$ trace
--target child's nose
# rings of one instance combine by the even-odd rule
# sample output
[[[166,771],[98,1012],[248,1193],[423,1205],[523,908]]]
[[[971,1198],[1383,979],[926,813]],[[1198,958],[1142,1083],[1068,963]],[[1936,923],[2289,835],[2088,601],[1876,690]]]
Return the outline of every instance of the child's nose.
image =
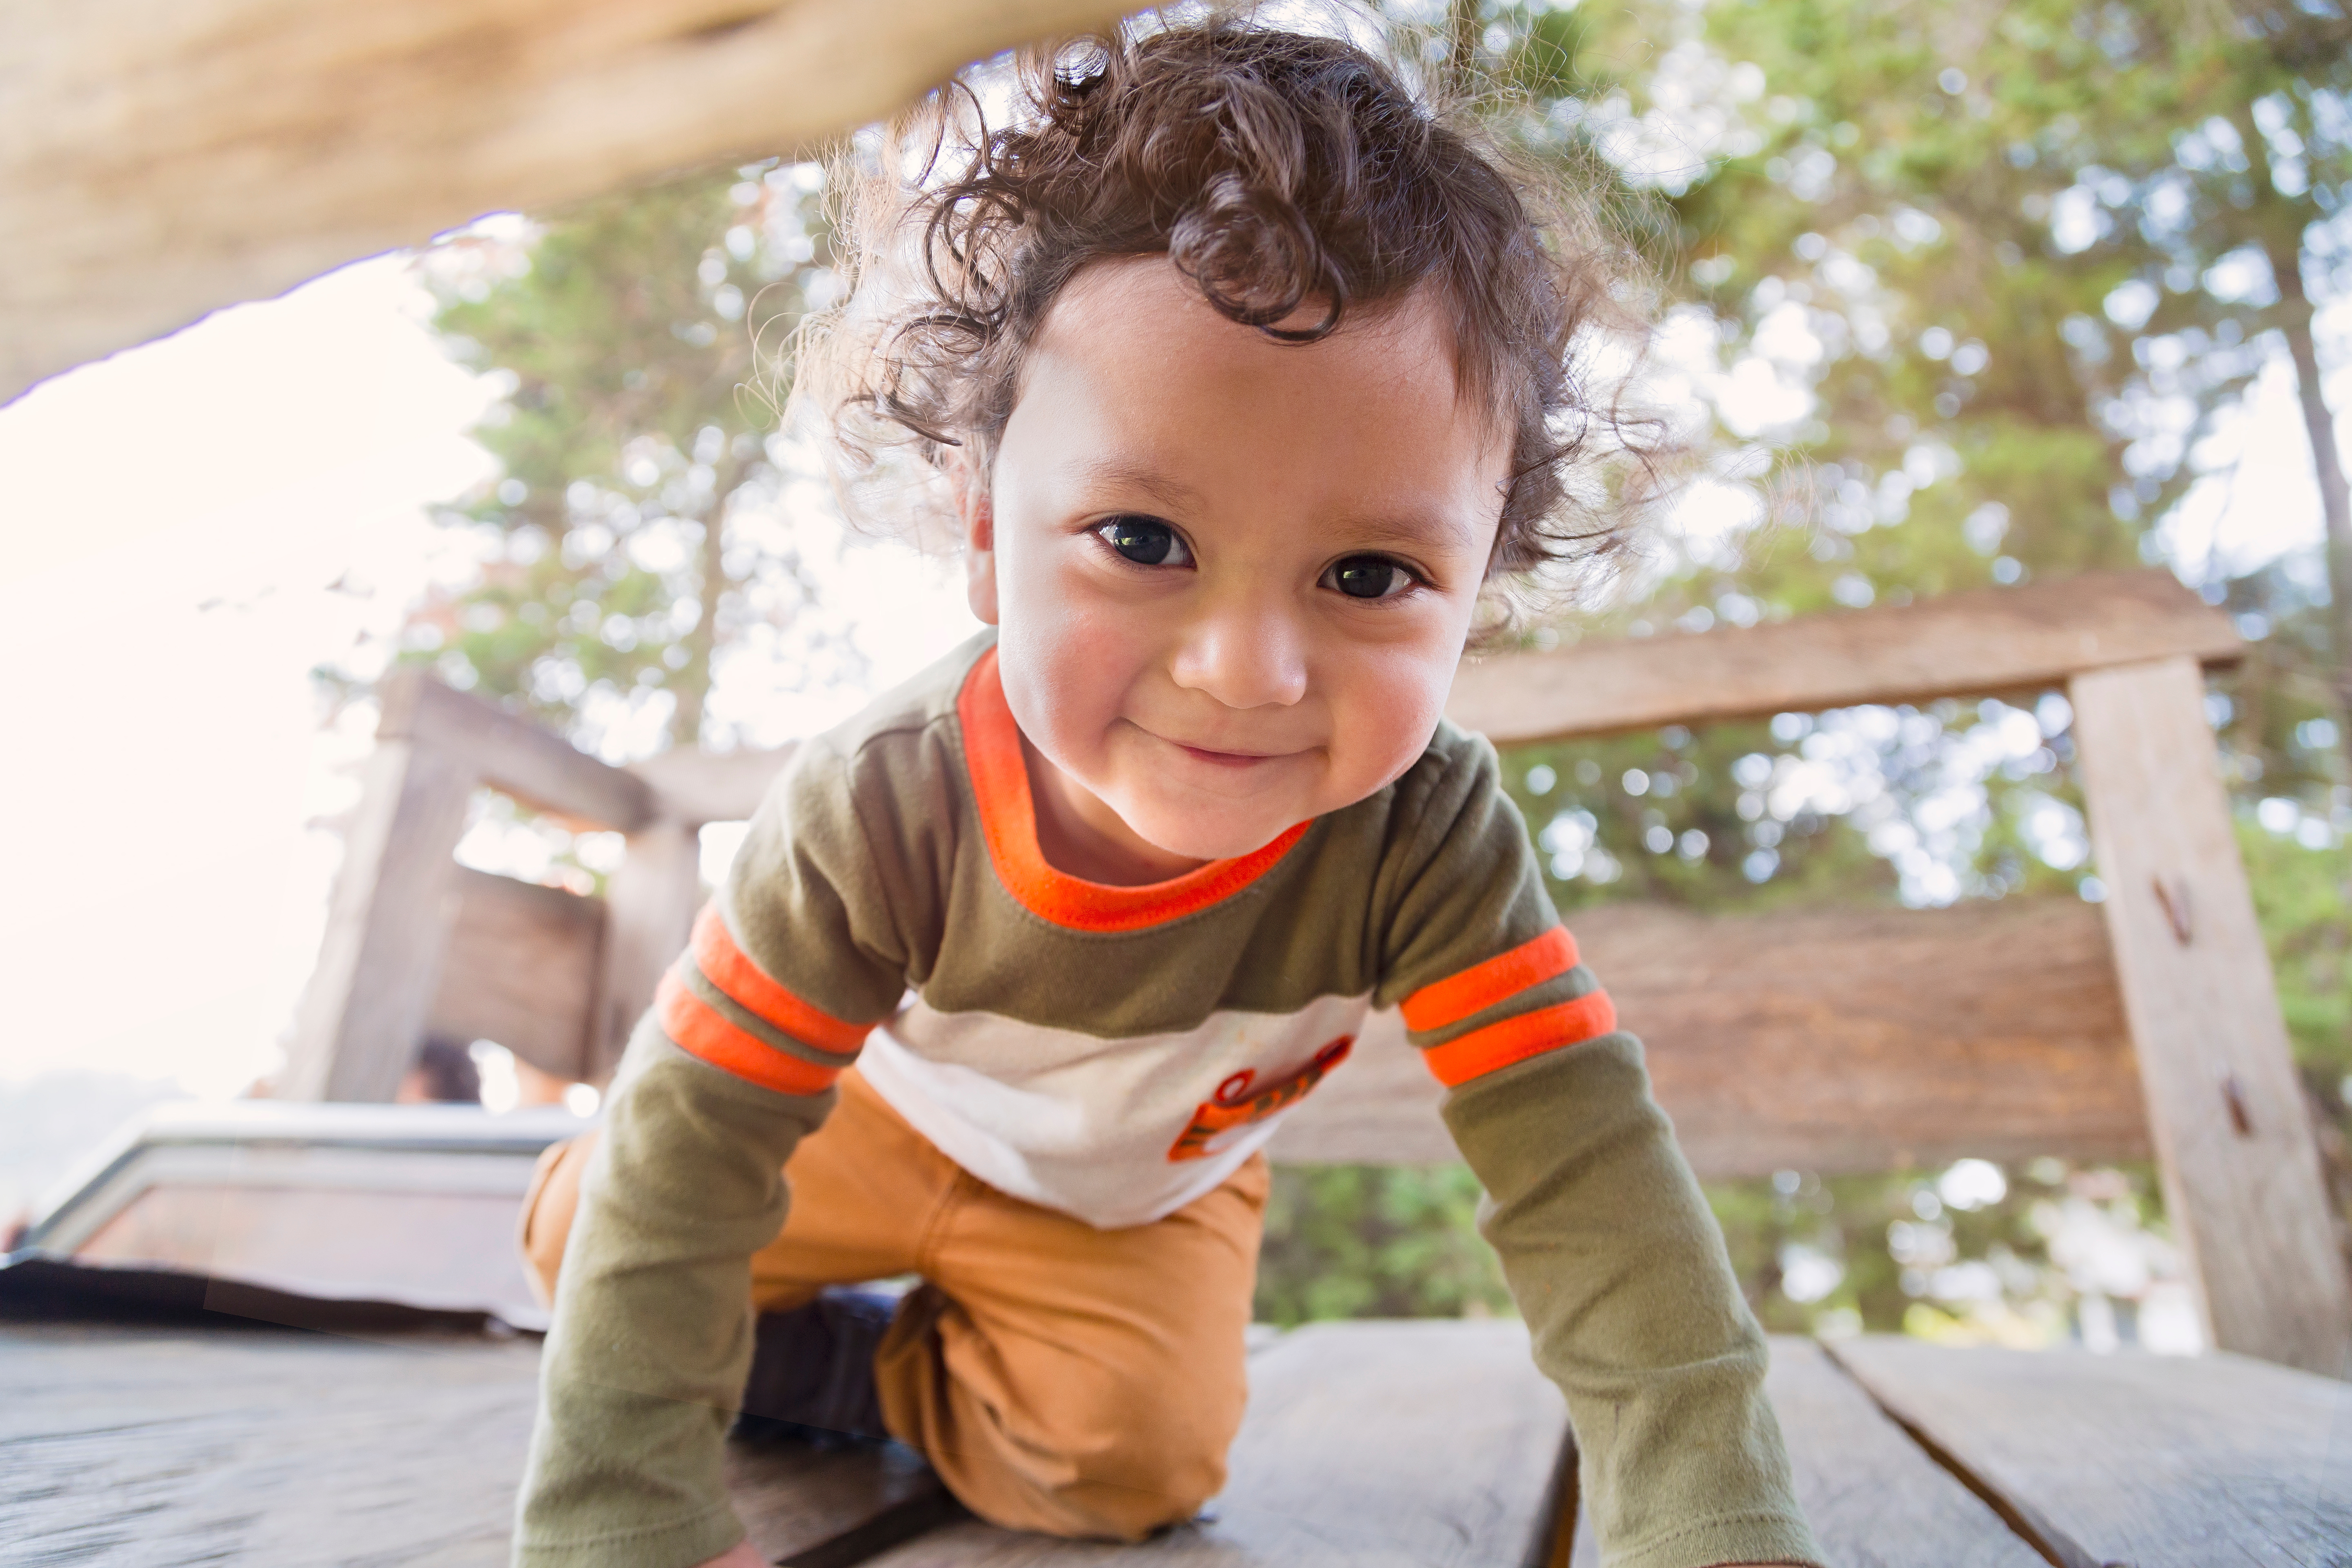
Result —
[[[1199,691],[1234,710],[1296,704],[1307,690],[1307,648],[1304,628],[1253,595],[1211,609],[1187,625],[1171,665],[1171,674],[1178,687]]]

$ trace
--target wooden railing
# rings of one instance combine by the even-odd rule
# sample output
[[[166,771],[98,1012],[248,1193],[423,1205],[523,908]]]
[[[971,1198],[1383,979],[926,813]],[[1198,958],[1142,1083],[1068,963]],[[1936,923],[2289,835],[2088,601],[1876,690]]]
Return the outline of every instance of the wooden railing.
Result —
[[[1596,643],[1466,663],[1449,712],[1500,742],[1560,739],[1864,703],[2064,689],[2105,903],[2011,900],[1940,910],[1793,911],[1750,919],[1623,905],[1579,915],[1578,939],[1646,1047],[1657,1092],[1703,1174],[1886,1170],[1974,1156],[2158,1157],[2174,1235],[2187,1253],[2216,1345],[2333,1373],[2352,1346],[2352,1300],[2203,710],[2203,669],[2241,657],[2232,624],[2162,573],[2104,574],[1738,630]],[[315,1098],[387,1099],[427,1026],[495,1038],[559,1077],[601,1078],[685,936],[697,900],[698,826],[748,816],[788,753],[668,756],[612,769],[484,703],[409,675],[394,682],[320,970],[303,1011],[289,1089]],[[1348,1070],[1332,1076],[1280,1131],[1273,1152],[1292,1162],[1423,1162],[1454,1157],[1434,1108],[1440,1094],[1389,1016],[1376,1016]],[[486,784],[560,816],[628,835],[628,855],[602,901],[460,870],[449,861],[472,790]]]
[[[542,1070],[567,1080],[603,1080],[686,938],[700,896],[698,828],[707,822],[747,818],[791,749],[722,756],[677,752],[630,769],[610,766],[498,707],[406,669],[385,681],[377,742],[345,848],[319,962],[305,993],[279,1092],[289,1099],[390,1100],[426,1032],[495,1039]],[[474,792],[486,785],[580,828],[623,832],[627,852],[601,899],[462,868],[452,860]]]

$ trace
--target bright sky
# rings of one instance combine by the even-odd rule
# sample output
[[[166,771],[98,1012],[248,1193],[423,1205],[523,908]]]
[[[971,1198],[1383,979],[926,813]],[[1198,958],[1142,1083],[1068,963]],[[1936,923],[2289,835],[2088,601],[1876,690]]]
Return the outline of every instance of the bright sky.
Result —
[[[491,471],[465,432],[486,401],[473,376],[446,361],[423,322],[429,304],[396,257],[353,265],[278,300],[223,311],[175,336],[56,378],[0,410],[0,470],[10,481],[0,529],[0,590],[11,605],[0,648],[17,682],[6,721],[11,763],[0,774],[6,897],[0,900],[0,990],[11,1002],[0,1039],[0,1081],[67,1068],[175,1079],[199,1095],[233,1095],[270,1067],[317,942],[335,848],[304,823],[348,799],[352,743],[320,733],[310,668],[392,627],[430,578],[437,541],[425,511]],[[968,634],[975,624],[938,569],[885,546],[855,550],[834,575],[879,680],[894,682]],[[794,701],[805,728],[854,710],[857,691]]]
[[[488,468],[464,432],[486,398],[470,376],[445,361],[422,322],[426,304],[397,258],[348,268],[280,300],[226,310],[172,338],[56,378],[0,411],[0,472],[8,475],[11,509],[0,521],[0,584],[12,605],[0,648],[19,683],[7,717],[12,763],[0,775],[7,895],[0,903],[1,1080],[70,1068],[174,1079],[199,1095],[232,1095],[269,1068],[317,941],[333,849],[304,823],[346,794],[351,742],[320,735],[309,671],[365,634],[389,631],[430,577],[436,542],[423,508],[459,493]],[[2318,536],[2317,507],[2291,378],[2273,375],[2257,391],[2235,484],[2177,529],[2178,556],[2195,573],[2217,547],[2238,572]],[[840,563],[833,593],[856,617],[878,682],[895,682],[969,633],[972,624],[951,581],[911,558],[864,548]],[[862,694],[845,689],[795,702],[793,716],[814,728],[853,708]],[[2352,384],[2338,379],[2334,404],[2352,407]]]

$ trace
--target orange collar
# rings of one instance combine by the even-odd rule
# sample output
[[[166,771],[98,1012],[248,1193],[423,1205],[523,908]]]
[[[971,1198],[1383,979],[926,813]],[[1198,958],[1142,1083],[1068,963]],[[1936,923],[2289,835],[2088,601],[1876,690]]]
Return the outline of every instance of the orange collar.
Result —
[[[1173,879],[1132,888],[1101,884],[1068,875],[1047,864],[1038,845],[1033,798],[1017,728],[1003,692],[994,647],[974,664],[959,696],[958,710],[967,760],[984,837],[995,872],[1007,890],[1029,910],[1059,926],[1093,932],[1123,932],[1161,924],[1209,907],[1255,882],[1305,835],[1310,824],[1301,822],[1249,855],[1211,862]]]

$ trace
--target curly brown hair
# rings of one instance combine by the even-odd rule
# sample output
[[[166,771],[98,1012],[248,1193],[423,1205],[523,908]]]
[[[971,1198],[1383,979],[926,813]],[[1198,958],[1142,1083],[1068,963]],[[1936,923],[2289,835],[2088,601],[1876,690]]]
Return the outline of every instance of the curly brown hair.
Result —
[[[943,470],[956,447],[984,475],[1017,397],[1024,356],[1057,295],[1082,267],[1103,258],[1164,253],[1224,316],[1286,343],[1319,341],[1356,310],[1378,310],[1428,289],[1444,307],[1462,393],[1512,429],[1514,455],[1488,577],[1591,556],[1616,542],[1626,512],[1654,493],[1671,435],[1665,420],[1627,410],[1622,371],[1647,336],[1638,265],[1562,177],[1509,154],[1465,112],[1429,104],[1373,53],[1342,39],[1283,30],[1230,13],[1153,31],[1135,26],[1040,47],[1014,57],[1013,115],[992,129],[971,83],[951,81],[864,150],[844,222],[853,244],[848,293],[841,308],[803,328],[795,396],[822,419],[854,518],[864,485],[890,472],[894,449]],[[1305,330],[1281,324],[1320,311]]]

